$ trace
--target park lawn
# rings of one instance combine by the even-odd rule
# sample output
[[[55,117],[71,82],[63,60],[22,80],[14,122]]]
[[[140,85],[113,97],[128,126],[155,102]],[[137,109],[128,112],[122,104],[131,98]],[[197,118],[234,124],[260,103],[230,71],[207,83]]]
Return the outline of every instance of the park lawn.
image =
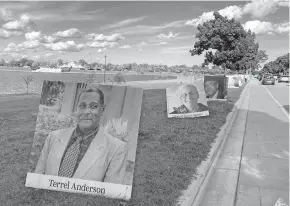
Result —
[[[7,106],[4,101],[0,105],[0,123],[1,127],[0,134],[0,182],[3,189],[0,194],[1,205],[20,205],[55,206],[59,205],[63,206],[70,205],[76,206],[89,205],[105,206],[109,205],[120,205],[121,202],[126,202],[129,206],[148,205],[162,205],[166,206],[175,205],[178,198],[188,186],[201,162],[206,159],[217,134],[221,126],[225,123],[226,117],[233,107],[234,102],[240,94],[242,89],[229,89],[229,94],[231,101],[212,101],[208,102],[210,112],[210,116],[191,119],[167,119],[165,89],[146,90],[144,91],[135,167],[132,197],[131,201],[124,201],[93,196],[43,190],[38,190],[24,186],[30,155],[38,109],[39,97],[31,97],[31,107],[26,107],[27,101],[24,101],[22,106],[18,103],[17,108],[22,110],[14,111],[10,109],[7,111],[3,110]]]

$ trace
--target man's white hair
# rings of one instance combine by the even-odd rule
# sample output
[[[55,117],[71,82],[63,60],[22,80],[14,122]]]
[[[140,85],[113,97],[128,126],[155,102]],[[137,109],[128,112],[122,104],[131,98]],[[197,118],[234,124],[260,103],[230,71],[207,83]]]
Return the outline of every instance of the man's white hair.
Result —
[[[184,84],[180,86],[179,88],[180,94],[185,88],[189,88],[188,87],[194,90],[198,93],[197,87],[193,85],[189,84]]]

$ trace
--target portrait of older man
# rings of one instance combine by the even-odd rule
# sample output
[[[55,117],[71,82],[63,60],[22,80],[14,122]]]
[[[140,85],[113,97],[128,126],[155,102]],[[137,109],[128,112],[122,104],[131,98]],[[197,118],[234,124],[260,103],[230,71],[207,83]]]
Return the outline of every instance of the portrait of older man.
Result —
[[[205,94],[206,92],[206,98],[215,99],[217,99],[222,98],[219,89],[219,83],[216,81],[206,81],[204,84]]]
[[[207,111],[208,109],[208,107],[200,103],[198,103],[199,97],[199,93],[196,87],[196,86],[188,84],[183,84],[185,85],[181,85],[179,89],[180,93],[180,99],[182,103],[183,104],[179,107],[173,107],[174,111],[169,114],[180,114],[193,113]]]
[[[77,126],[74,128],[63,129],[51,132],[46,139],[37,164],[35,169],[35,173],[79,179],[122,184],[125,173],[125,164],[127,156],[127,148],[125,143],[118,139],[105,134],[103,127],[99,124],[106,106],[104,103],[104,95],[103,91],[97,88],[91,88],[80,93],[77,100],[77,106],[75,115]]]

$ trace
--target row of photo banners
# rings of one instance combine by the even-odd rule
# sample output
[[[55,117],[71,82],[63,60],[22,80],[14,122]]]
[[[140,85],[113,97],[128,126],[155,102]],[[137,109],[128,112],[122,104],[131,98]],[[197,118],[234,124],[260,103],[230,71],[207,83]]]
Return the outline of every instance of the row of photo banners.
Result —
[[[31,164],[26,179],[25,186],[33,188],[96,195],[126,200],[130,200],[131,196],[140,117],[143,93],[143,89],[138,87],[95,84],[60,82],[62,81],[44,81],[40,100],[39,109],[30,160]],[[178,118],[208,116],[209,112],[207,102],[208,98],[225,99],[227,91],[227,78],[219,78],[205,77],[204,82],[196,80],[195,84],[181,83],[166,89],[167,107],[168,118],[176,117]]]

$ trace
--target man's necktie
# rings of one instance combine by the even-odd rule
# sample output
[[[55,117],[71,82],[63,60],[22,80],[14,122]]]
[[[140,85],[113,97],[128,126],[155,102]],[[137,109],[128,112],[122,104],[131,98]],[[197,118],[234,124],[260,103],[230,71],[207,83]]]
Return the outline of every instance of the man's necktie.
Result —
[[[76,166],[78,156],[80,152],[80,141],[83,139],[80,137],[78,137],[76,141],[69,147],[65,155],[62,163],[60,167],[59,174],[59,176],[68,177],[70,177],[70,179],[73,175],[75,166]]]

